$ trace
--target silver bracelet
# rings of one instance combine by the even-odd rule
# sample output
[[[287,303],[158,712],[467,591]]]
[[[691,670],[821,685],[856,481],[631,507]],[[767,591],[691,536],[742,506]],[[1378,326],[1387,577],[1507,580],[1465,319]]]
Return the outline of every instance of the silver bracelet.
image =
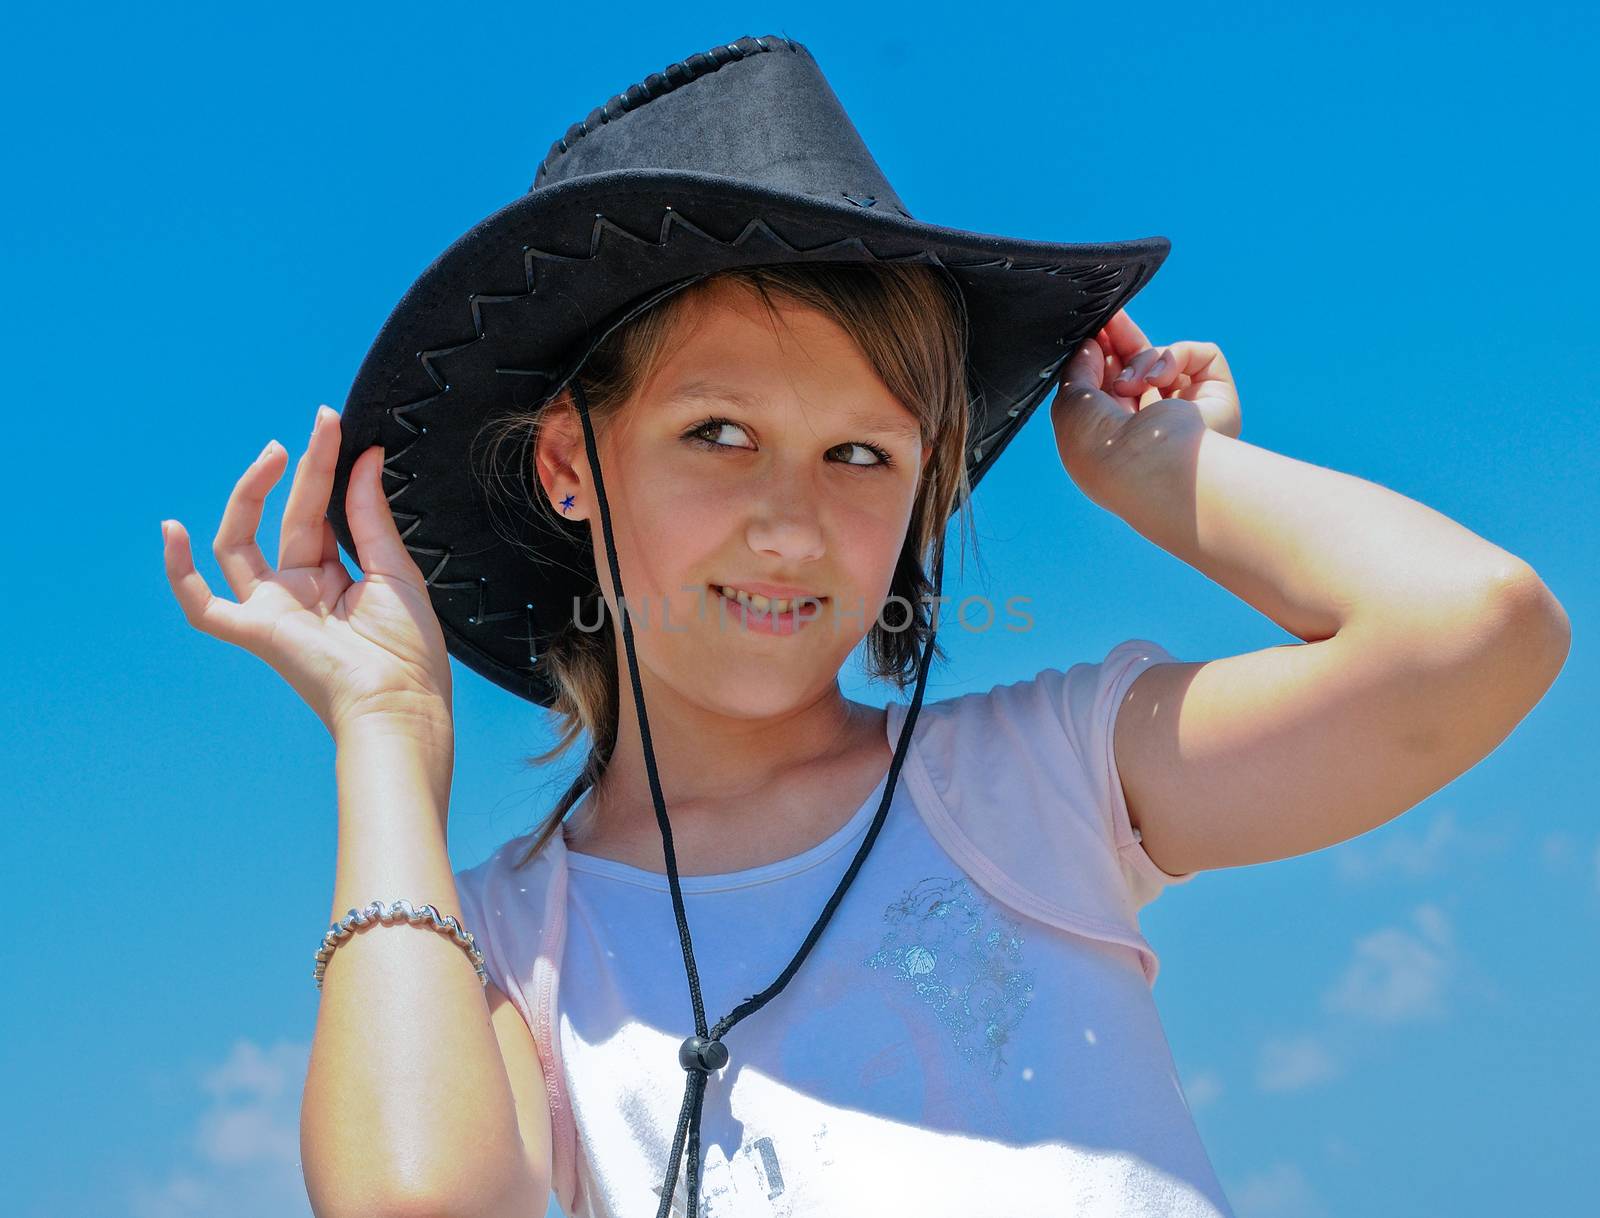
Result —
[[[318,991],[322,989],[327,963],[336,948],[353,934],[355,928],[362,928],[376,921],[387,924],[396,922],[402,917],[412,925],[428,923],[434,929],[451,936],[467,953],[474,965],[482,986],[488,985],[482,952],[476,947],[473,934],[463,931],[454,915],[442,917],[431,903],[416,910],[403,898],[386,907],[382,901],[372,901],[363,910],[350,909],[344,918],[331,926],[315,956],[314,977]]]

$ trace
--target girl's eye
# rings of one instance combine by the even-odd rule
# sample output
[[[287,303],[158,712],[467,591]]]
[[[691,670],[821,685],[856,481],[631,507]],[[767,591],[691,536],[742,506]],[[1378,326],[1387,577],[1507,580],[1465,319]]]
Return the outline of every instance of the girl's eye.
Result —
[[[748,447],[734,444],[723,444],[714,439],[704,439],[705,434],[710,433],[713,437],[720,436],[723,429],[734,429],[742,434],[743,429],[728,419],[712,418],[697,424],[684,434],[686,438],[705,448],[712,449]]]
[[[707,419],[693,426],[682,435],[686,441],[708,450],[728,450],[747,449],[749,445],[729,444],[722,443],[716,438],[706,439],[708,434],[713,437],[719,437],[724,429],[732,429],[743,435],[743,427],[725,418],[716,417]],[[874,459],[869,461],[846,459],[839,463],[857,467],[872,468],[886,468],[894,464],[890,454],[880,446],[867,442],[848,442],[836,446],[831,452],[862,450],[871,454]]]
[[[848,442],[837,447],[844,450],[856,449],[865,451],[873,455],[874,461],[845,461],[846,464],[866,466],[887,466],[893,463],[889,454],[879,446],[864,442]]]

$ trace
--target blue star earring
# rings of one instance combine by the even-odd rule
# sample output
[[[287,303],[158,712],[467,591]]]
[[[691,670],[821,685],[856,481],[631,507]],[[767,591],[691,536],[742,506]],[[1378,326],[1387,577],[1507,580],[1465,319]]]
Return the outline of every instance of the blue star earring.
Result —
[[[569,512],[575,501],[575,496],[569,494],[563,499],[561,504],[563,512]]]

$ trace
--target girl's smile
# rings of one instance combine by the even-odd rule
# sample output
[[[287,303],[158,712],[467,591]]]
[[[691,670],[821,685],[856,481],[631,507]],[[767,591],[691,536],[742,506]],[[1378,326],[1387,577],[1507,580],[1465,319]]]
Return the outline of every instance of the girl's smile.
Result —
[[[791,598],[768,598],[724,585],[710,585],[719,603],[719,623],[729,614],[747,630],[760,634],[783,635],[795,634],[820,615],[829,598],[809,595]]]

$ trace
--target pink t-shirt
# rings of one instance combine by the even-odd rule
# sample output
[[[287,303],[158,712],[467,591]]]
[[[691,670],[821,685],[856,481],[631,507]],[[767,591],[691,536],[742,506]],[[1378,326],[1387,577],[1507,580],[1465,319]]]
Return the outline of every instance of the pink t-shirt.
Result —
[[[781,994],[725,1035],[731,1061],[708,1079],[702,1118],[701,1212],[708,1218],[900,1213],[926,1215],[1233,1216],[1192,1120],[1151,993],[1159,962],[1138,928],[1137,910],[1181,877],[1160,871],[1131,830],[1111,747],[1113,717],[1135,676],[1172,655],[1138,638],[1115,646],[1104,660],[925,704],[880,836],[813,951]],[[568,850],[559,836],[525,869],[511,869],[524,837],[456,876],[464,917],[485,953],[488,972],[529,1021],[542,1060],[551,1107],[555,1193],[569,1218],[634,1218],[655,1213],[686,1079],[676,1049],[694,1027],[666,876]],[[794,955],[859,848],[883,794],[883,784],[829,839],[795,857],[735,873],[680,878],[709,1021],[768,986]],[[886,732],[894,746],[907,708],[892,702]],[[685,1213],[681,1165],[675,1212]]]

